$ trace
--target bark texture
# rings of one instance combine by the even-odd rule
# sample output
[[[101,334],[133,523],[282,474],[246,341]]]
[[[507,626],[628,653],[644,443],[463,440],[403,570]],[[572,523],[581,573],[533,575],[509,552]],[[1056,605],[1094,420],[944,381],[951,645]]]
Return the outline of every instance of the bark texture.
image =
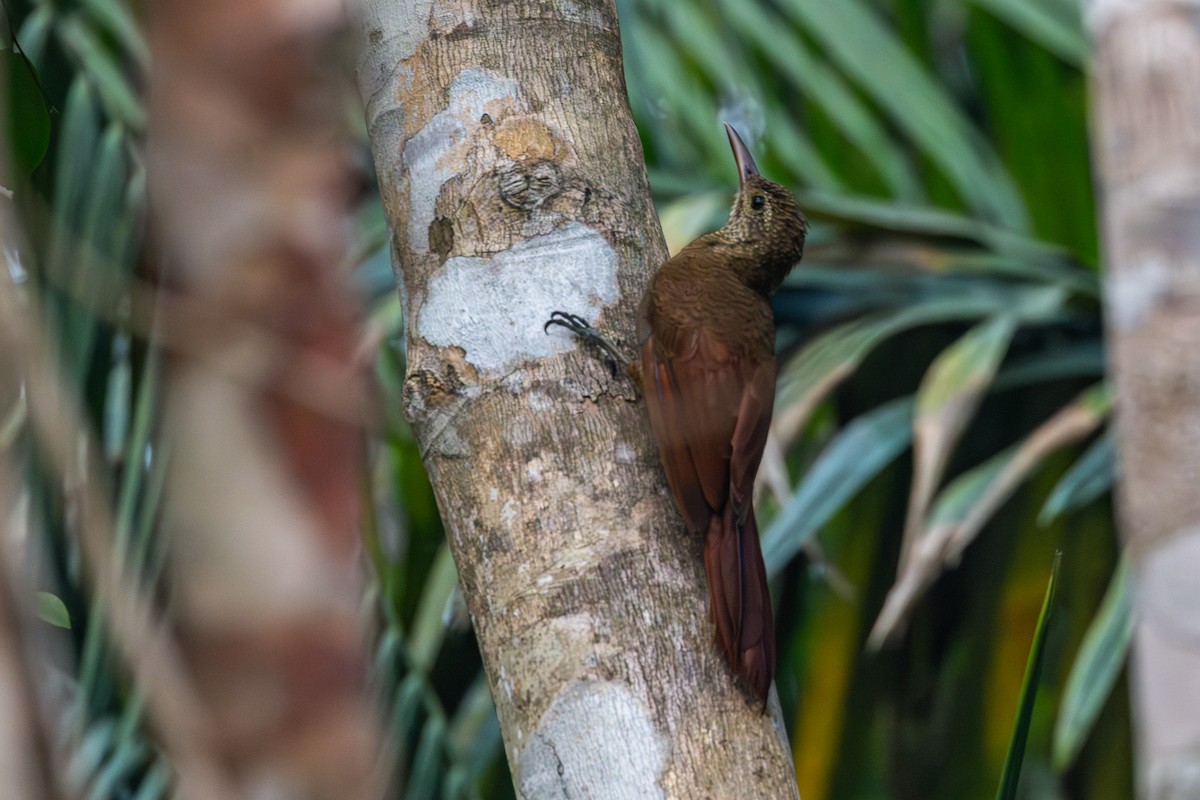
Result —
[[[542,324],[555,308],[578,313],[632,346],[634,310],[650,273],[667,255],[650,200],[639,141],[627,107],[615,8],[611,0],[412,0],[373,0],[362,7],[360,79],[406,313],[408,356],[405,402],[432,478],[484,659],[519,797],[635,798],[796,797],[795,779],[782,727],[734,684],[715,648],[707,615],[700,539],[688,535],[669,497],[646,420],[633,386],[561,332],[543,333]]]
[[[1120,411],[1118,425],[1122,478],[1118,499],[1123,531],[1133,556],[1137,579],[1135,645],[1132,672],[1138,740],[1140,793],[1151,800],[1200,797],[1200,570],[1200,125],[1200,9],[1194,0],[1094,0],[1089,11],[1095,45],[1095,123],[1108,268],[1108,337]]]

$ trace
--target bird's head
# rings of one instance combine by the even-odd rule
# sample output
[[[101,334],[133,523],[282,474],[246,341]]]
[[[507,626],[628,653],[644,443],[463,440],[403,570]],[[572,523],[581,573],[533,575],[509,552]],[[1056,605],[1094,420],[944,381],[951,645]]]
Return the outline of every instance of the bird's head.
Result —
[[[807,222],[795,198],[788,189],[762,177],[748,149],[732,126],[726,123],[726,129],[737,167],[740,185],[728,222],[722,230],[727,240],[743,249],[772,273],[772,291],[802,255],[807,229]]]

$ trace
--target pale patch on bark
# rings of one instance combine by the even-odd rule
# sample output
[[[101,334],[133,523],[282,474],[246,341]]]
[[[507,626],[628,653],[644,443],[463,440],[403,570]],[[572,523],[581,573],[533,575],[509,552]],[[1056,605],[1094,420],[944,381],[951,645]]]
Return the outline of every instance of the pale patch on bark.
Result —
[[[602,30],[608,30],[608,25],[604,15],[595,7],[586,6],[581,8],[579,4],[570,0],[560,0],[560,10],[564,19],[569,21],[586,25]]]
[[[1106,281],[1105,297],[1110,323],[1116,327],[1126,330],[1140,326],[1156,308],[1170,296],[1169,269],[1160,259],[1148,259],[1139,264],[1127,266],[1122,273],[1109,275]]]
[[[462,159],[458,149],[468,143],[471,130],[477,127],[484,114],[499,115],[498,106],[507,108],[515,104],[518,90],[517,82],[475,67],[461,71],[449,88],[449,102],[447,108],[433,117],[404,147],[403,162],[410,182],[408,244],[413,250],[422,251],[429,248],[428,228],[435,215],[435,205],[443,184],[459,172]]]
[[[617,297],[617,256],[604,238],[582,224],[571,223],[557,231],[519,243],[489,259],[458,257],[449,259],[428,286],[426,302],[419,310],[417,332],[433,345],[463,347],[465,359],[484,376],[500,376],[527,360],[543,358],[577,348],[577,342],[568,335],[546,335],[541,325],[554,309],[565,308],[590,318]]]
[[[1161,7],[1200,6],[1200,0],[1092,0],[1084,8],[1085,23],[1094,32],[1099,32],[1119,19],[1123,15],[1133,12],[1144,12],[1150,7],[1156,5]]]
[[[1200,711],[1200,686],[1194,673],[1200,649],[1200,586],[1195,579],[1200,572],[1200,525],[1181,530],[1147,554],[1137,568],[1138,631],[1135,639],[1133,669],[1141,745],[1145,759],[1142,768],[1150,799],[1195,798],[1200,785],[1200,738],[1193,720]]]
[[[1178,532],[1146,556],[1140,567],[1139,585],[1145,588],[1140,593],[1140,607],[1146,623],[1160,628],[1164,634],[1174,637],[1181,644],[1200,651],[1200,581],[1196,580],[1200,573],[1200,524]]]
[[[567,686],[543,716],[520,757],[521,771],[517,782],[523,798],[605,797],[614,800],[646,800],[665,797],[658,780],[666,763],[669,744],[655,731],[648,711],[626,686],[610,682],[594,683],[580,681]],[[620,769],[609,769],[602,765],[620,765]]]
[[[407,2],[377,3],[355,3],[355,12],[361,16],[361,25],[365,29],[370,48],[363,48],[363,55],[359,64],[360,91],[369,104],[375,101],[391,82],[392,75],[386,67],[392,65],[401,70],[403,61],[413,55],[427,34],[425,22],[429,17],[435,0],[408,0]]]

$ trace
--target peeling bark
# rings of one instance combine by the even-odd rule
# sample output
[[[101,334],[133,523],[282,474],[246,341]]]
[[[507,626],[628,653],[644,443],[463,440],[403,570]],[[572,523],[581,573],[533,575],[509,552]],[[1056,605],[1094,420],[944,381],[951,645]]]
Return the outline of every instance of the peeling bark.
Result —
[[[439,502],[492,689],[518,794],[522,797],[796,797],[797,789],[775,702],[773,720],[734,682],[711,641],[699,538],[689,536],[669,496],[636,389],[562,332],[543,333],[542,324],[556,308],[579,314],[631,344],[635,307],[651,271],[668,256],[650,201],[640,146],[626,103],[615,5],[609,0],[486,2],[479,0],[368,1],[362,7],[360,81],[384,201],[393,232],[393,255],[406,315],[408,368],[403,397]]]
[[[1137,725],[1140,795],[1151,800],[1200,796],[1200,564],[1200,304],[1200,94],[1200,9],[1195,1],[1093,0],[1090,19],[1095,45],[1095,122],[1107,255],[1108,338],[1120,412],[1118,426],[1122,481],[1118,496],[1122,527],[1135,563],[1138,592],[1132,679]]]

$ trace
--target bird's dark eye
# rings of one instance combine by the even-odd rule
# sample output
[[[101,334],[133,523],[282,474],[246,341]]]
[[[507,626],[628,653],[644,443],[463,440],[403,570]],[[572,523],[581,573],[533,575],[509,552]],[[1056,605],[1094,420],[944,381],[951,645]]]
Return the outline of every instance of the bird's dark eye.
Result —
[[[756,210],[760,210],[764,207],[765,203],[765,197],[761,195],[755,195],[752,199],[751,203],[752,209]]]

